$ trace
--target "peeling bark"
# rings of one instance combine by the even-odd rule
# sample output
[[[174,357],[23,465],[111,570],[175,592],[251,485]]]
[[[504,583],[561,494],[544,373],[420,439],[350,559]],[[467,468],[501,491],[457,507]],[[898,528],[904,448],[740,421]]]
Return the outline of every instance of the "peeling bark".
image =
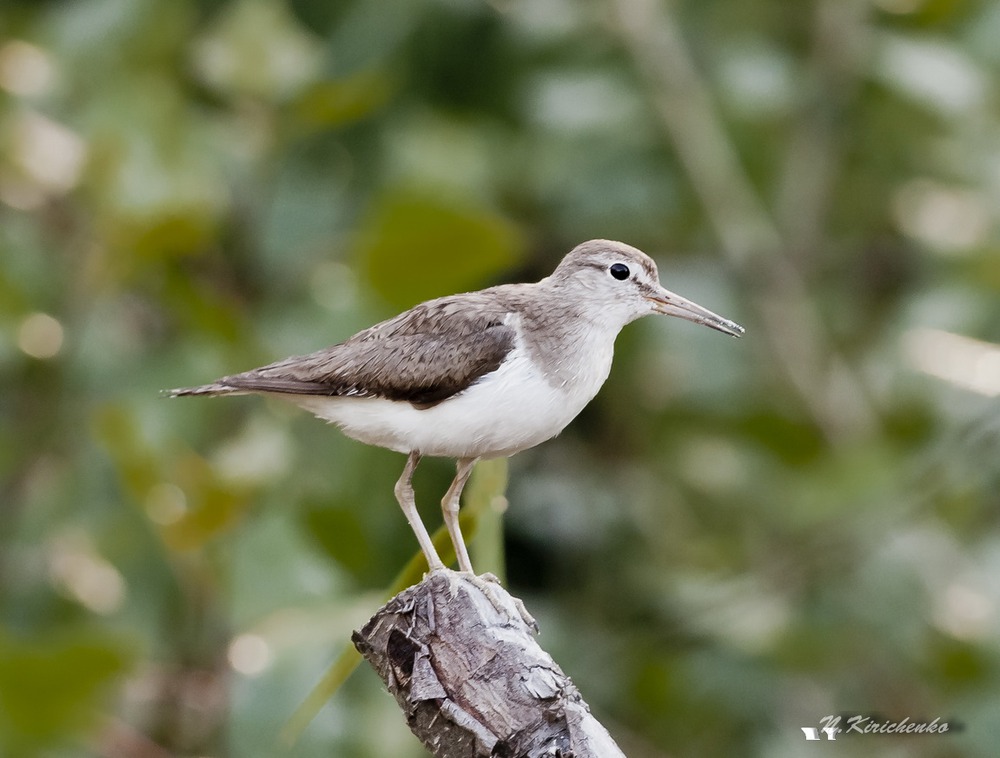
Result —
[[[436,758],[469,758],[490,756],[511,758],[625,758],[604,727],[594,718],[573,683],[533,638],[537,628],[520,603],[493,580],[445,570],[435,572],[389,601],[352,639],[357,648],[378,673],[399,704],[412,731]]]

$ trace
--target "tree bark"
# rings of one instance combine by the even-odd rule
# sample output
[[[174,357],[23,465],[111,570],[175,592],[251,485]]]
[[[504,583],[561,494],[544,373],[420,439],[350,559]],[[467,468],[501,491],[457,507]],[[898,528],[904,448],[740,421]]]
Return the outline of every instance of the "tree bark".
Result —
[[[493,580],[442,569],[391,599],[352,639],[357,648],[379,674],[405,714],[409,727],[436,758],[477,758],[483,756],[515,758],[624,758],[624,754],[592,714],[572,682],[533,638],[537,628],[520,603]]]

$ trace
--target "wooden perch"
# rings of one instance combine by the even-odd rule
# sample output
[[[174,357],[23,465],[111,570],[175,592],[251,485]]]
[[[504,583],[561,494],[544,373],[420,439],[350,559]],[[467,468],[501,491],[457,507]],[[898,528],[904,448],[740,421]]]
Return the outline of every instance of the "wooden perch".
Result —
[[[352,638],[356,647],[375,669],[398,702],[412,731],[436,758],[474,758],[489,756],[512,758],[625,758],[604,727],[594,718],[574,685],[547,653],[533,639],[537,629],[519,601],[509,595],[495,580],[441,569],[393,598]]]

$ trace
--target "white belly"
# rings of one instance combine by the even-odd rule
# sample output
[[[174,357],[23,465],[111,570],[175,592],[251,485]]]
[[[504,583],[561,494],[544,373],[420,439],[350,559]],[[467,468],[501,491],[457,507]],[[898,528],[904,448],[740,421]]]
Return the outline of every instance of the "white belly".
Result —
[[[465,391],[428,409],[420,410],[408,403],[375,398],[345,397],[297,396],[294,401],[317,416],[336,424],[346,435],[365,443],[405,453],[417,451],[426,456],[461,458],[508,456],[558,435],[595,395],[607,377],[611,361],[610,353],[591,363],[592,371],[561,386],[554,386],[520,350],[518,356],[505,361],[499,369]]]

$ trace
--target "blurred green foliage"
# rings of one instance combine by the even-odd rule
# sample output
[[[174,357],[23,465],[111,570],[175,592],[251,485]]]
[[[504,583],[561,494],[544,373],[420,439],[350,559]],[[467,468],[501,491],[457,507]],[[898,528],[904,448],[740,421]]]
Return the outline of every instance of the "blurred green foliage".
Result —
[[[948,719],[965,727],[941,736],[842,736],[837,755],[993,756],[1000,741],[1000,292],[1000,8],[983,0],[679,0],[513,0],[488,4],[447,0],[8,0],[0,9],[0,756],[276,756],[279,732],[416,549],[391,493],[403,458],[356,444],[295,409],[254,399],[165,401],[159,392],[322,347],[426,297],[545,275],[570,247],[590,237],[620,238],[655,255],[666,286],[748,326],[740,343],[678,321],[646,319],[623,332],[609,385],[561,438],[513,458],[504,529],[488,519],[476,539],[482,569],[505,563],[511,586],[540,621],[543,644],[564,667],[630,756],[801,755],[804,728],[834,713],[877,713],[888,719]],[[375,677],[359,670],[311,723],[290,753],[299,756],[422,756]],[[432,528],[452,464],[428,460],[417,474],[418,499]]]

